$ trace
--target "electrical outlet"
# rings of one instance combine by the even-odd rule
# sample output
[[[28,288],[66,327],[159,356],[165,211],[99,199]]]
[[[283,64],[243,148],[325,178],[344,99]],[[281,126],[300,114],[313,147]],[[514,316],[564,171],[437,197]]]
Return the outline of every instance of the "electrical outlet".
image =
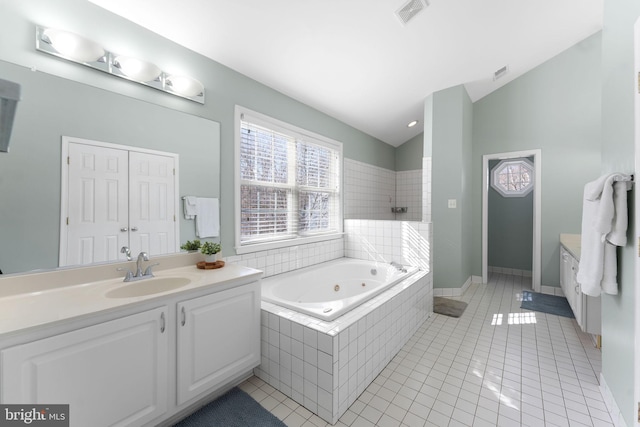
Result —
[[[457,206],[457,200],[455,199],[449,199],[448,202],[448,208],[453,209],[455,209]]]

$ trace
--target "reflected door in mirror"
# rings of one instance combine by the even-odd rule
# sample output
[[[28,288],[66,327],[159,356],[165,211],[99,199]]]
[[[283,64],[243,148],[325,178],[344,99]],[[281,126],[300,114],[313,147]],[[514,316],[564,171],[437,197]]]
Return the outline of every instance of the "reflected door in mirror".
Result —
[[[66,227],[61,234],[60,265],[78,265],[108,261],[125,260],[120,248],[127,245],[133,254],[144,251],[151,255],[176,252],[177,230],[175,210],[176,186],[175,172],[177,156],[142,152],[110,147],[103,143],[97,146],[89,143],[68,142],[69,157],[67,163],[68,191],[63,192],[62,206],[68,206]]]

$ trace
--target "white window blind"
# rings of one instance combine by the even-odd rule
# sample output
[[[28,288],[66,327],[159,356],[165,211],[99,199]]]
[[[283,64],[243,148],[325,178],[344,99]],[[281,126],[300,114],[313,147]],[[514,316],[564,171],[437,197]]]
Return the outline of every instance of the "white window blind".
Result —
[[[288,129],[278,122],[270,123],[260,118],[243,113],[240,118],[239,158],[240,180],[240,245],[290,239],[340,231],[339,224],[341,214],[340,203],[340,177],[341,151],[340,147],[314,137],[303,134],[296,129]]]

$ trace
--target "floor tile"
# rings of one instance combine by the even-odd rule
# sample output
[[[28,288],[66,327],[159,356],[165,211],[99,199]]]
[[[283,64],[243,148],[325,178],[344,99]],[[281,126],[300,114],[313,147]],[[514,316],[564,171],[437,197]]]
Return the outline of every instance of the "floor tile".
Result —
[[[601,363],[600,351],[594,347],[591,337],[581,332],[574,319],[520,309],[521,294],[525,290],[531,290],[530,278],[493,273],[487,285],[472,284],[462,297],[450,297],[468,302],[468,307],[459,319],[436,314],[423,324],[397,355],[335,425],[341,427],[423,427],[428,426],[447,427],[512,427],[591,426],[613,427],[598,386]],[[239,386],[289,426],[324,427],[321,419],[256,377],[252,377]]]

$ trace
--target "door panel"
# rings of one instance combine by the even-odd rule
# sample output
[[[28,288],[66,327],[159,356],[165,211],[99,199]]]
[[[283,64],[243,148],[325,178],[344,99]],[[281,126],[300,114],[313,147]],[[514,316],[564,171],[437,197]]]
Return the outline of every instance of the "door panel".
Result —
[[[128,151],[69,142],[68,181],[68,209],[67,246],[61,250],[61,265],[72,265],[117,260],[121,257],[120,247],[128,244],[128,234],[120,230],[128,225]]]
[[[130,215],[131,243],[132,252],[146,251],[150,255],[172,253],[177,251],[176,240],[175,183],[175,158],[166,156],[135,152],[130,152]]]

